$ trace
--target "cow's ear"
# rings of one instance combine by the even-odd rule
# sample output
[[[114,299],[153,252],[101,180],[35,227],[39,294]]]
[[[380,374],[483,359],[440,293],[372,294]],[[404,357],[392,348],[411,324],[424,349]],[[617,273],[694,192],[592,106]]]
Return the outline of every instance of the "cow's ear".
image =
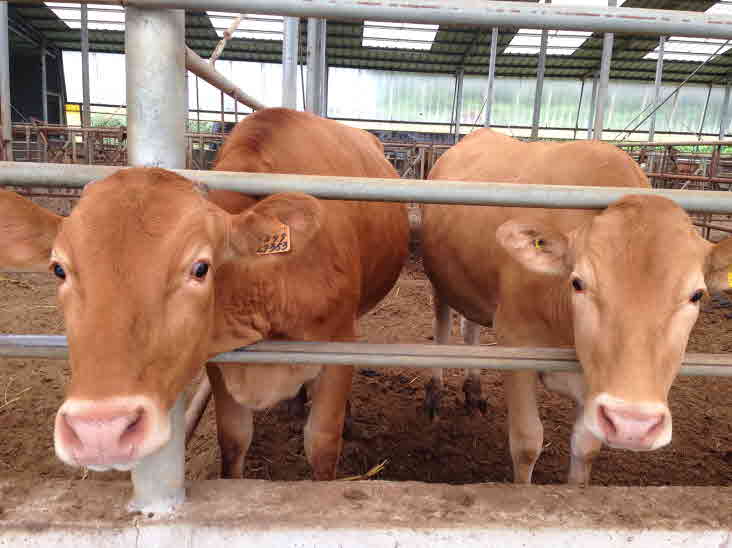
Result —
[[[53,244],[63,218],[12,192],[0,190],[0,270],[9,271],[47,272]]]
[[[564,234],[539,225],[510,220],[499,226],[496,232],[497,241],[512,257],[526,268],[536,272],[559,275],[569,273],[572,267],[569,240]]]
[[[229,243],[230,251],[237,257],[279,255],[283,256],[298,253],[307,248],[311,241],[319,231],[324,220],[324,209],[317,199],[307,195],[298,193],[281,193],[269,197],[259,202],[241,214],[232,216]]]
[[[712,246],[706,262],[705,281],[708,291],[713,293],[728,289],[732,289],[732,236]]]

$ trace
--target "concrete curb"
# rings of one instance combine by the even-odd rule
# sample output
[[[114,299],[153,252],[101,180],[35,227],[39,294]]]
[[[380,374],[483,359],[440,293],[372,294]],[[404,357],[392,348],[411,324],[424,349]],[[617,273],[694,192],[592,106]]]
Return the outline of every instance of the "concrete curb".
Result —
[[[653,488],[484,485],[454,486],[405,482],[271,482],[251,480],[193,482],[188,487],[188,500],[172,517],[126,513],[126,504],[132,490],[128,482],[60,481],[32,482],[0,480],[0,546],[61,546],[70,548],[132,546],[186,548],[234,546],[319,548],[372,547],[502,547],[538,546],[579,547],[687,547],[732,548],[732,487],[657,487]]]

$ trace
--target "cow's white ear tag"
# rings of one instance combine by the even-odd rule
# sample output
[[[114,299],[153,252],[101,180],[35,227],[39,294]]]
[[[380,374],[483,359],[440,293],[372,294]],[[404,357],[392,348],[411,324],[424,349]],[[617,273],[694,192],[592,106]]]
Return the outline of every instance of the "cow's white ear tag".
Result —
[[[260,255],[264,255],[289,252],[291,249],[290,226],[284,224],[280,224],[279,228],[271,234],[264,238],[260,247],[256,249],[256,254]]]

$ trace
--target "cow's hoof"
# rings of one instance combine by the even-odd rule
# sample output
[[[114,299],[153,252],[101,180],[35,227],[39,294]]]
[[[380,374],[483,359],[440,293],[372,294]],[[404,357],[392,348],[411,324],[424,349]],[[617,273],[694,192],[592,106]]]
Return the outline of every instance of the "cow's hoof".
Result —
[[[432,378],[425,387],[424,410],[425,413],[429,418],[433,422],[439,419],[441,408],[442,396],[443,388]]]
[[[467,377],[463,385],[463,390],[465,397],[465,406],[469,416],[479,412],[483,415],[487,414],[488,404],[486,399],[482,397],[480,382],[472,377]]]

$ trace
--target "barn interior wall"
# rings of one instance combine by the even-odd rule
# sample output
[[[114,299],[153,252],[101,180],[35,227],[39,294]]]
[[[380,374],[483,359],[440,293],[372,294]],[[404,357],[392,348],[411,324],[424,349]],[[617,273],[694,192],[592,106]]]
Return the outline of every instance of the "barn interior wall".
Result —
[[[27,122],[34,118],[41,121],[43,117],[42,97],[40,53],[34,50],[11,48],[10,57],[12,122]],[[58,58],[48,56],[46,61],[47,65],[47,89],[51,92],[57,92],[62,89],[61,63]],[[50,97],[48,109],[49,122],[54,124],[61,123],[59,117],[58,98]]]

